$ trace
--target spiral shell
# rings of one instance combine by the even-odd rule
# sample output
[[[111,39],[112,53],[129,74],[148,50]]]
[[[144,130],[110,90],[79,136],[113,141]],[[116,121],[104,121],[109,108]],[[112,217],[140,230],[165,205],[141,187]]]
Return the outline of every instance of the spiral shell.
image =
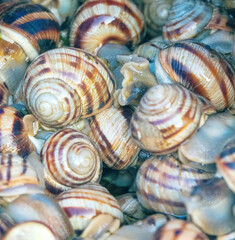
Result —
[[[175,150],[197,130],[200,121],[201,113],[200,103],[196,95],[184,88],[178,85],[164,84],[166,85],[158,85],[150,88],[142,98],[139,105],[132,118],[130,124],[132,135],[140,147],[154,154],[164,154],[172,152]]]
[[[136,160],[139,151],[138,147],[134,141],[131,136],[131,132],[129,128],[129,124],[133,111],[129,108],[125,107],[121,109],[117,109],[112,107],[94,116],[90,123],[91,129],[89,136],[96,142],[100,149],[102,160],[110,167],[116,169],[122,169],[126,168]]]
[[[135,4],[127,0],[107,0],[103,1],[97,0],[88,0],[78,9],[70,30],[70,45],[79,48],[81,48],[94,53],[98,51],[101,46],[109,42],[114,43],[125,44],[131,41],[134,45],[138,44],[141,39],[141,33],[143,29],[144,25],[144,18],[142,14]]]
[[[139,170],[136,178],[137,190],[137,195],[138,199],[143,206],[148,209],[157,212],[161,212],[174,215],[181,216],[186,215],[185,205],[183,200],[183,196],[190,193],[192,187],[199,185],[207,180],[212,178],[215,174],[210,174],[203,171],[199,170],[183,165],[174,158],[172,157],[166,157],[162,159],[155,157],[151,157],[143,163]]]
[[[75,230],[81,230],[85,228],[91,222],[92,218],[100,214],[108,214],[112,216],[121,220],[123,219],[123,215],[119,205],[116,199],[103,187],[97,183],[90,183],[81,186],[75,189],[75,188],[64,192],[58,195],[56,199],[62,208],[64,209],[68,216],[72,225]]]
[[[45,8],[40,5],[35,4],[23,3],[18,2],[16,3],[5,3],[1,4],[0,9],[0,25],[1,37],[4,39],[10,39],[10,41],[16,42],[24,51],[31,61],[35,58],[41,53],[50,49],[56,46],[59,40],[59,25],[54,15],[49,11]]]
[[[115,81],[111,73],[105,65],[96,57],[80,49],[66,48],[59,48],[57,49],[51,50],[39,56],[28,68],[26,72],[23,84],[23,88],[26,104],[35,117],[45,125],[57,128],[73,124],[81,117],[85,118],[98,113],[108,107],[112,104],[112,96],[115,89]]]
[[[187,222],[183,220],[177,220],[179,219],[170,221],[163,226],[159,229],[158,229],[154,235],[153,240],[172,240],[179,239],[202,240],[209,240],[209,238],[197,227],[192,223]]]
[[[69,189],[68,187],[75,187],[82,184],[92,181],[99,181],[101,175],[102,167],[102,161],[98,150],[94,143],[84,134],[72,129],[64,129],[53,134],[45,143],[41,151],[41,158],[43,163],[45,167],[45,175],[49,175],[49,178],[46,177],[46,180],[51,180],[51,182],[46,182],[51,188],[55,187],[57,189],[58,187]]]

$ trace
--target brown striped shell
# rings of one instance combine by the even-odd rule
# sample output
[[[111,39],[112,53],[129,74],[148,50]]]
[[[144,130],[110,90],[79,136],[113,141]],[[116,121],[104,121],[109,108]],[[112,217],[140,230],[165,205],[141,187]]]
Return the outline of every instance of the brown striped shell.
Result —
[[[209,34],[211,30],[220,30],[233,31],[235,27],[233,19],[229,17],[227,13],[223,10],[219,8],[204,2],[200,0],[186,0],[188,1],[180,0],[175,0],[169,12],[169,16],[163,28],[163,36],[165,40],[174,42],[187,39],[198,38],[200,39]]]
[[[129,126],[130,119],[133,113],[131,109],[126,107],[118,109],[111,107],[96,115],[92,119],[90,124],[91,130],[89,134],[92,140],[96,142],[100,149],[101,157],[106,164],[110,167],[116,169],[122,169],[126,168],[134,162],[137,158],[138,153],[139,149],[137,145],[131,136],[131,132]]]
[[[184,194],[189,194],[192,188],[212,178],[214,174],[207,173],[204,171],[196,169],[186,166],[182,164],[173,157],[165,157],[161,159],[157,157],[151,157],[143,163],[139,170],[136,178],[137,192],[137,196],[140,203],[146,208],[153,211],[165,213],[180,216],[186,215],[187,214],[183,198]]]
[[[64,209],[68,216],[72,225],[75,230],[83,230],[91,222],[92,218],[100,214],[108,214],[123,221],[123,215],[120,207],[117,201],[108,191],[108,190],[97,183],[88,183],[90,184],[81,185],[80,187],[69,190],[62,193],[57,196],[56,199],[61,207]]]
[[[164,85],[158,85],[149,89],[142,98],[138,107],[132,117],[130,125],[132,135],[140,147],[154,154],[161,155],[175,151],[179,146],[181,144],[194,134],[199,125],[201,114],[201,110],[200,103],[196,95],[195,95],[190,91],[179,85],[166,84]]]
[[[209,240],[209,238],[197,227],[192,223],[177,219],[178,220],[173,220],[166,223],[166,224],[156,231],[152,240],[174,240],[178,239],[187,240]]]
[[[88,182],[95,182],[100,180],[102,169],[102,162],[99,151],[94,143],[84,134],[72,129],[65,129],[57,132],[52,135],[45,143],[41,151],[41,161],[43,162],[46,181],[47,186],[49,191],[53,192],[53,188],[55,188],[55,192],[61,192],[69,189]]]
[[[115,89],[115,81],[111,73],[105,65],[96,57],[80,49],[66,48],[64,47],[48,51],[37,58],[28,68],[25,75],[23,85],[23,90],[27,106],[34,116],[44,125],[56,128],[63,127],[73,124],[81,117],[85,118],[91,116],[100,112],[108,107],[112,104],[112,96]]]
[[[3,106],[5,107],[0,107],[0,133],[1,131],[0,140],[0,152],[7,153],[13,153],[18,155],[24,158],[28,156],[32,151],[35,151],[35,148],[28,136],[28,134],[24,125],[23,119],[20,113],[15,108],[8,106]]]
[[[235,73],[232,67],[223,57],[206,45],[197,43],[187,42],[183,42],[179,43],[176,43],[165,49],[161,50],[155,61],[156,77],[161,79],[161,82],[168,82],[169,78],[174,82],[180,83],[187,88],[209,100],[216,108],[217,110],[222,111],[229,107],[231,107],[235,99]],[[163,70],[165,74],[161,74]]]
[[[9,95],[10,95],[9,91],[5,82],[0,82],[0,106],[8,105]]]
[[[101,46],[108,42],[113,43],[125,44],[130,42],[135,45],[139,43],[141,39],[141,33],[144,27],[144,19],[143,15],[136,5],[131,2],[127,0],[88,0],[78,9],[70,30],[70,45],[76,47],[81,48],[93,53],[97,52]]]

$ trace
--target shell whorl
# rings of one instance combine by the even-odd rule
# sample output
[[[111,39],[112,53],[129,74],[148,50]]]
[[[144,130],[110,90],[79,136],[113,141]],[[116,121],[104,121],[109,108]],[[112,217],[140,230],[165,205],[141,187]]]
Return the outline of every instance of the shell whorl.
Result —
[[[141,36],[140,36],[144,26],[144,18],[142,14],[135,4],[127,0],[107,0],[103,1],[97,0],[87,0],[78,10],[75,17],[71,27],[70,34],[70,42],[71,46],[81,48],[94,53],[98,51],[101,46],[108,42],[124,44],[131,42],[136,45],[141,39]]]
[[[66,48],[61,48],[57,49],[51,50],[39,56],[28,68],[25,75],[23,86],[23,90],[26,103],[29,109],[35,116],[40,121],[45,125],[57,128],[73,124],[81,117],[85,118],[94,115],[108,107],[112,104],[112,97],[116,84],[111,73],[105,65],[96,57],[80,49]]]

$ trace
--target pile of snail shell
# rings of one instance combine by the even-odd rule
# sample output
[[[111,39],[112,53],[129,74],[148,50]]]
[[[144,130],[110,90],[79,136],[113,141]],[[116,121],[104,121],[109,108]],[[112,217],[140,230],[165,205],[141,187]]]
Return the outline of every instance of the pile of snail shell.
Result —
[[[235,39],[235,0],[135,0],[13,0],[0,2],[0,239],[5,240],[31,239],[66,240],[129,240],[133,239],[142,240],[204,239],[235,240]]]

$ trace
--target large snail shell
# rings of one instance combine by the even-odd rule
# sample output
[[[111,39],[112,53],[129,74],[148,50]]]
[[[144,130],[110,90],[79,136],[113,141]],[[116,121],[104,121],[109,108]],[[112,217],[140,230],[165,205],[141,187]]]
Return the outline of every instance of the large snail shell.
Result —
[[[40,5],[35,4],[21,3],[18,2],[13,4],[3,3],[0,7],[0,23],[1,37],[4,39],[8,39],[15,42],[22,47],[28,57],[32,60],[36,57],[41,53],[50,49],[56,46],[59,40],[59,25],[54,15],[49,11],[45,8]]]
[[[64,48],[60,48],[51,50],[39,56],[28,68],[26,72],[23,84],[23,90],[25,97],[26,104],[35,117],[45,125],[57,128],[73,124],[75,122],[82,116],[83,118],[91,116],[98,113],[108,107],[112,104],[112,96],[115,89],[115,82],[110,71],[108,69],[98,58],[80,49]]]
[[[13,153],[23,157],[24,158],[28,156],[31,152],[35,151],[35,148],[29,138],[24,125],[23,119],[21,115],[15,108],[8,106],[3,106],[5,107],[0,107],[0,133],[1,131],[0,140],[0,151],[6,153]]]
[[[136,160],[138,155],[139,149],[137,145],[131,136],[131,132],[129,128],[129,124],[132,114],[132,110],[126,107],[119,109],[112,107],[94,116],[90,125],[91,127],[90,138],[96,142],[100,148],[101,156],[105,163],[110,167],[116,169],[122,169],[126,168]]]
[[[174,158],[172,157],[166,157],[162,159],[155,157],[151,157],[143,163],[139,170],[136,178],[137,190],[137,195],[138,199],[143,206],[148,209],[157,212],[161,212],[169,214],[181,216],[186,215],[186,211],[183,199],[183,195],[191,192],[192,187],[196,186],[212,178],[214,174],[207,173],[201,170],[196,169],[183,165]]]
[[[69,190],[62,193],[57,196],[56,199],[62,208],[64,209],[68,216],[72,225],[75,230],[82,230],[91,222],[92,218],[96,216],[101,213],[110,215],[121,220],[123,219],[123,215],[120,207],[116,199],[103,187],[97,183],[88,183],[90,184],[81,185],[80,187]]]
[[[108,42],[115,43],[125,44],[131,42],[134,44],[138,44],[142,36],[140,36],[144,26],[144,18],[142,14],[135,4],[127,0],[108,0],[102,1],[98,0],[87,0],[78,10],[75,17],[70,30],[70,45],[76,47],[81,48],[94,53],[98,51],[101,46]]]
[[[41,158],[45,168],[44,170],[46,175],[50,175],[51,180],[55,181],[46,184],[52,184],[57,182],[60,185],[70,187],[74,187],[91,181],[95,182],[100,180],[101,173],[102,169],[102,161],[98,150],[94,143],[84,134],[72,129],[64,129],[53,134],[45,143],[41,151]]]
[[[156,78],[162,78],[163,82],[169,80],[163,75],[162,77],[160,70],[163,69],[174,82],[179,82],[187,88],[209,100],[216,108],[218,110],[222,111],[230,106],[234,103],[235,95],[234,87],[235,81],[235,75],[234,71],[227,61],[220,55],[209,47],[207,45],[196,43],[182,42],[184,43],[176,43],[168,48],[161,50],[159,54],[159,61],[156,57],[155,65],[156,69]]]
[[[163,85],[158,85],[150,88],[142,98],[138,107],[132,117],[130,126],[131,126],[132,135],[140,147],[154,154],[160,155],[172,152],[175,150],[197,130],[200,121],[201,113],[200,103],[196,95],[184,88],[178,85],[168,84]]]

